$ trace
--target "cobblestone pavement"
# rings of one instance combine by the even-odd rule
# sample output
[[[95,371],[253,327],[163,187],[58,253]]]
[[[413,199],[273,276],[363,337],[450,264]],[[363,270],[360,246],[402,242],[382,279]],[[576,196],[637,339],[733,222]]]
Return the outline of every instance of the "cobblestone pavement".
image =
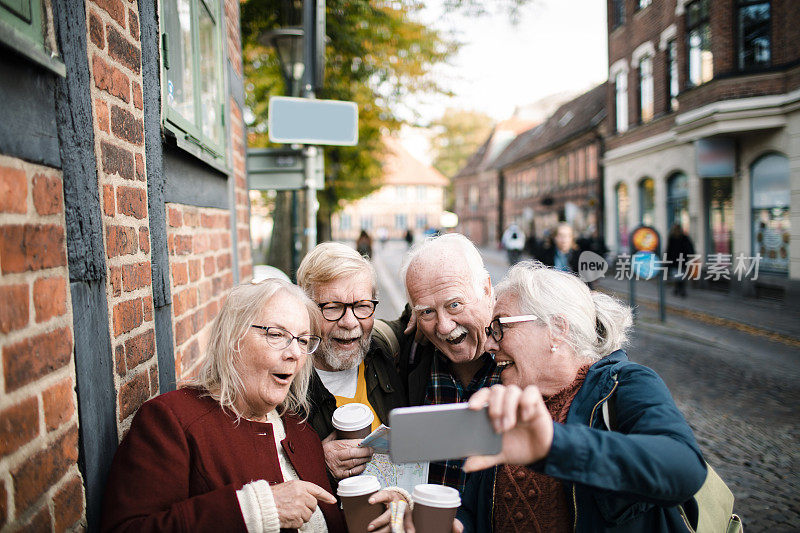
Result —
[[[668,385],[678,405],[692,427],[706,459],[726,482],[736,497],[735,510],[743,519],[746,532],[796,531],[800,513],[800,430],[797,422],[800,411],[800,390],[796,376],[770,375],[767,370],[729,363],[730,355],[721,349],[646,331],[640,327],[629,350],[631,359],[655,369]]]
[[[645,312],[637,324],[628,352],[631,359],[654,369],[663,378],[694,431],[706,459],[730,487],[736,498],[735,511],[743,518],[746,532],[772,532],[797,531],[800,520],[800,351],[741,332],[686,320],[655,326]],[[381,306],[387,318],[395,318],[403,300],[402,289],[396,277],[405,244],[389,242],[376,260],[381,288]],[[495,283],[503,277],[508,266],[500,253],[485,254],[486,265]]]

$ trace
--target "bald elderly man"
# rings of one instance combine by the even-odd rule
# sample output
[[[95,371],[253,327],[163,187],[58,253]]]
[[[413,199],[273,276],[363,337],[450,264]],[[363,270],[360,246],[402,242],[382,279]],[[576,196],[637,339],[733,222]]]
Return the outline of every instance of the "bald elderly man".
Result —
[[[484,266],[480,253],[470,240],[460,234],[452,233],[426,240],[409,251],[404,258],[400,273],[406,288],[407,297],[416,319],[416,326],[426,342],[404,344],[399,365],[408,393],[410,405],[426,405],[468,401],[472,394],[479,389],[499,382],[500,371],[491,355],[483,350],[486,339],[485,329],[492,319],[494,300],[490,277]],[[462,492],[466,477],[461,467],[463,460],[430,463],[429,482],[448,485]]]

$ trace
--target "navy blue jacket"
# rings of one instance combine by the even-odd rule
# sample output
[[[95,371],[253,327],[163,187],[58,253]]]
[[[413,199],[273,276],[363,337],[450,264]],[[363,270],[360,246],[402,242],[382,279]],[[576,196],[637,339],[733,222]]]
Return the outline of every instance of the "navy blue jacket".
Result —
[[[561,480],[575,516],[575,532],[599,531],[630,532],[688,531],[676,507],[691,498],[700,488],[706,477],[705,463],[691,430],[675,404],[666,386],[657,374],[649,368],[629,361],[624,351],[618,350],[592,365],[582,386],[571,404],[565,424],[555,423],[551,450],[546,458],[529,466],[535,470]],[[492,531],[495,468],[475,473],[469,477],[457,518],[465,525],[465,533]],[[615,431],[606,431],[601,406],[614,392]],[[619,380],[615,389],[614,375]]]

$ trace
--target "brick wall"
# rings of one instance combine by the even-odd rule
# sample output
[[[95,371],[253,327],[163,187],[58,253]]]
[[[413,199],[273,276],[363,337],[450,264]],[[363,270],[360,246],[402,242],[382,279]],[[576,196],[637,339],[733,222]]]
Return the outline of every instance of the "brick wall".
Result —
[[[84,506],[82,479],[77,467],[78,439],[74,365],[72,355],[73,340],[72,311],[68,281],[64,208],[61,173],[51,168],[25,163],[15,158],[0,156],[0,314],[0,345],[2,364],[0,386],[0,529],[9,524],[24,530],[63,531],[82,519]]]
[[[90,68],[96,154],[107,262],[107,290],[110,333],[117,391],[117,414],[121,436],[129,425],[131,417],[142,403],[159,392],[153,314],[147,191],[144,152],[141,58],[138,12],[136,4],[119,0],[94,0],[87,2],[88,54]]]
[[[227,210],[195,207],[178,204],[167,204],[168,245],[173,296],[173,320],[175,351],[176,380],[180,381],[195,374],[200,357],[204,352],[210,324],[218,312],[227,292],[233,285],[232,256],[232,240],[230,232],[230,214]]]

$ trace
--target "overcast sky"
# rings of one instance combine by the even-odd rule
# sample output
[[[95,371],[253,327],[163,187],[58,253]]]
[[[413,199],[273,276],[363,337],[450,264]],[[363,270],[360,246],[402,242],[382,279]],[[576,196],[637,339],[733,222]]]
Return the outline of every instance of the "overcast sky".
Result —
[[[602,0],[534,0],[522,12],[519,22],[514,26],[506,14],[472,17],[455,14],[442,15],[438,0],[430,0],[424,16],[428,23],[449,32],[464,44],[451,66],[442,67],[441,78],[454,94],[454,98],[430,97],[413,104],[426,120],[435,119],[446,107],[479,110],[499,121],[510,117],[516,107],[534,102],[541,98],[558,92],[587,90],[606,79],[608,70],[606,26],[606,2]],[[416,156],[420,157],[426,148],[416,135],[405,134],[403,143]]]

